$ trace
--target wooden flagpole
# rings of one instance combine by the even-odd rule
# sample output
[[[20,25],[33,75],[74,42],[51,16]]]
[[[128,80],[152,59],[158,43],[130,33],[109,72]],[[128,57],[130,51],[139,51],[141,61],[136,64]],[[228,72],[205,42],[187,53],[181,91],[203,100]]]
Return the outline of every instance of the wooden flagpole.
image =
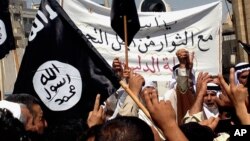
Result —
[[[129,88],[127,84],[122,80],[119,82],[120,84],[123,88],[133,100],[143,112],[152,123],[155,123],[152,120],[152,119],[148,111],[145,107],[136,96]],[[124,34],[125,50],[125,60],[126,66],[125,64],[125,69],[128,69],[128,45],[127,28],[127,16],[125,15],[123,16],[124,28]],[[162,135],[164,138],[164,135],[160,129],[156,126],[155,125],[157,132],[158,130],[158,133]]]
[[[4,57],[1,61],[0,59],[0,100],[3,100],[4,98],[4,74],[3,61]]]
[[[128,46],[127,31],[127,17],[125,14],[123,18],[124,20],[124,36],[125,40],[124,38],[125,42],[125,62],[126,64],[125,69],[128,69]]]

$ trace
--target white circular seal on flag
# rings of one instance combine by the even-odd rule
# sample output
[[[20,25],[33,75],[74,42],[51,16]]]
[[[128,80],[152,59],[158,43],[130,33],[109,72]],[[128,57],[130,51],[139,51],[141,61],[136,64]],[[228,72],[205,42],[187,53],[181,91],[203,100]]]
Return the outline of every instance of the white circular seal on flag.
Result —
[[[5,41],[7,38],[7,36],[4,22],[0,19],[0,45],[2,45]]]
[[[50,110],[55,111],[60,111],[67,110],[71,108],[78,103],[81,97],[82,89],[82,81],[81,76],[79,72],[76,68],[69,64],[64,63],[57,61],[47,61],[40,66],[36,72],[33,78],[33,85],[35,90],[37,94],[40,98],[41,100]]]

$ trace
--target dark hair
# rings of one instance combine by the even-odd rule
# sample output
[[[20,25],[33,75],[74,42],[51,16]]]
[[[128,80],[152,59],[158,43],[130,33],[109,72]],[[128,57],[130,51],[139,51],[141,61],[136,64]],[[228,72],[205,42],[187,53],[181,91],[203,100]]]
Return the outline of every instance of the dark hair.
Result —
[[[35,103],[36,104],[40,105],[40,101],[35,97],[29,94],[23,93],[19,93],[21,94],[13,94],[8,96],[5,100],[13,102],[25,104],[31,113],[34,115],[34,113],[32,109],[32,107]]]
[[[96,136],[95,141],[154,141],[154,136],[152,131],[149,125],[142,120],[136,117],[132,117],[125,116],[121,117],[118,117],[104,123],[100,130],[100,131]]]
[[[28,141],[29,139],[26,134],[26,132],[24,126],[17,118],[13,117],[13,115],[9,110],[4,108],[0,108],[0,136],[1,140],[8,141]]]
[[[76,141],[80,139],[83,132],[87,130],[88,128],[87,124],[85,123],[83,119],[64,119],[66,120],[61,120],[61,121],[55,124],[51,124],[46,131],[45,134],[46,141]]]
[[[92,137],[94,137],[95,138],[98,133],[99,133],[102,126],[102,124],[97,124],[99,125],[95,125],[91,127],[87,130],[83,132],[83,133],[80,137],[78,141],[85,141]]]

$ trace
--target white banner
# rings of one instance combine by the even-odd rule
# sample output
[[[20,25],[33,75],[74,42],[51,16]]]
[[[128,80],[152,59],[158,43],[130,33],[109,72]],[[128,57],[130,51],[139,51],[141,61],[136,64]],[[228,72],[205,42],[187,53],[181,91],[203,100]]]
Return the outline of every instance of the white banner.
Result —
[[[221,70],[221,43],[220,39],[221,35],[222,11],[222,1],[212,3],[189,9],[177,11],[160,13],[156,12],[150,12],[138,13],[141,27],[140,31],[136,35],[129,47],[129,66],[141,74],[147,79],[159,81],[166,81],[172,76],[172,67],[178,63],[175,53],[179,48],[184,48],[195,53],[194,66],[194,71],[206,71],[212,74],[218,74]],[[109,63],[110,65],[115,57],[118,57],[122,60],[124,60],[125,54],[124,44],[120,38],[116,34],[111,27],[110,22],[110,9],[88,0],[68,0],[63,3],[64,9],[70,17],[83,33]]]

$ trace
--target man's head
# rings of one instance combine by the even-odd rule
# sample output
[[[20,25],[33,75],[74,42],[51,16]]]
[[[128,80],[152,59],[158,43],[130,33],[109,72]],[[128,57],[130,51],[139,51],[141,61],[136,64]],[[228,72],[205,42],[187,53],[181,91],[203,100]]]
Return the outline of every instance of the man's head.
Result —
[[[207,91],[205,96],[204,97],[204,101],[203,99],[205,106],[209,109],[213,109],[217,108],[217,105],[215,100],[217,96],[220,91],[220,88],[217,84],[213,83],[208,83],[207,86]]]
[[[244,62],[240,63],[238,63],[235,67],[235,79],[237,84],[244,84],[242,85],[246,86],[248,79],[249,74],[250,66],[248,63]]]
[[[24,127],[25,127],[26,131],[35,131],[36,129],[36,128],[33,124],[33,117],[26,105],[18,103],[8,101],[4,100],[3,100],[1,101],[0,102],[0,108],[5,108],[9,110],[13,115],[16,118],[22,123],[23,123]]]
[[[153,90],[157,91],[157,83],[154,81],[145,81],[144,87],[143,85],[141,92],[140,96],[141,98],[142,96],[142,100],[143,98],[144,100],[143,95],[141,95],[143,92],[143,91],[147,90],[148,91],[152,91]]]
[[[128,117],[124,116],[122,117],[118,117],[114,119],[108,121],[102,125],[102,126],[99,133],[98,132],[95,138],[96,141],[115,141],[113,140],[120,141],[153,141],[154,139],[153,131],[151,130],[150,126],[146,125],[148,124],[136,117]]]
[[[47,126],[47,122],[44,118],[43,116],[43,112],[40,106],[40,103],[38,99],[33,96],[28,94],[23,93],[21,94],[13,94],[7,97],[6,100],[19,103],[25,104],[28,108],[33,117],[33,122],[32,124],[37,127],[36,128],[35,132],[39,133],[37,134],[42,134]]]
[[[242,72],[238,74],[238,79],[239,83],[244,85],[245,86],[246,86],[248,79],[249,74],[249,70],[244,70],[246,71],[242,71]]]
[[[26,132],[27,131],[36,132],[37,128],[36,127],[33,123],[34,121],[32,120],[34,120],[33,116],[30,111],[27,107],[26,105],[22,104],[20,104],[21,110],[21,114],[19,120],[24,124]]]
[[[12,113],[12,112],[5,108],[0,108],[0,134],[1,140],[16,141],[27,141],[29,140],[27,136],[25,131],[24,126],[20,121],[20,120],[14,117]]]

